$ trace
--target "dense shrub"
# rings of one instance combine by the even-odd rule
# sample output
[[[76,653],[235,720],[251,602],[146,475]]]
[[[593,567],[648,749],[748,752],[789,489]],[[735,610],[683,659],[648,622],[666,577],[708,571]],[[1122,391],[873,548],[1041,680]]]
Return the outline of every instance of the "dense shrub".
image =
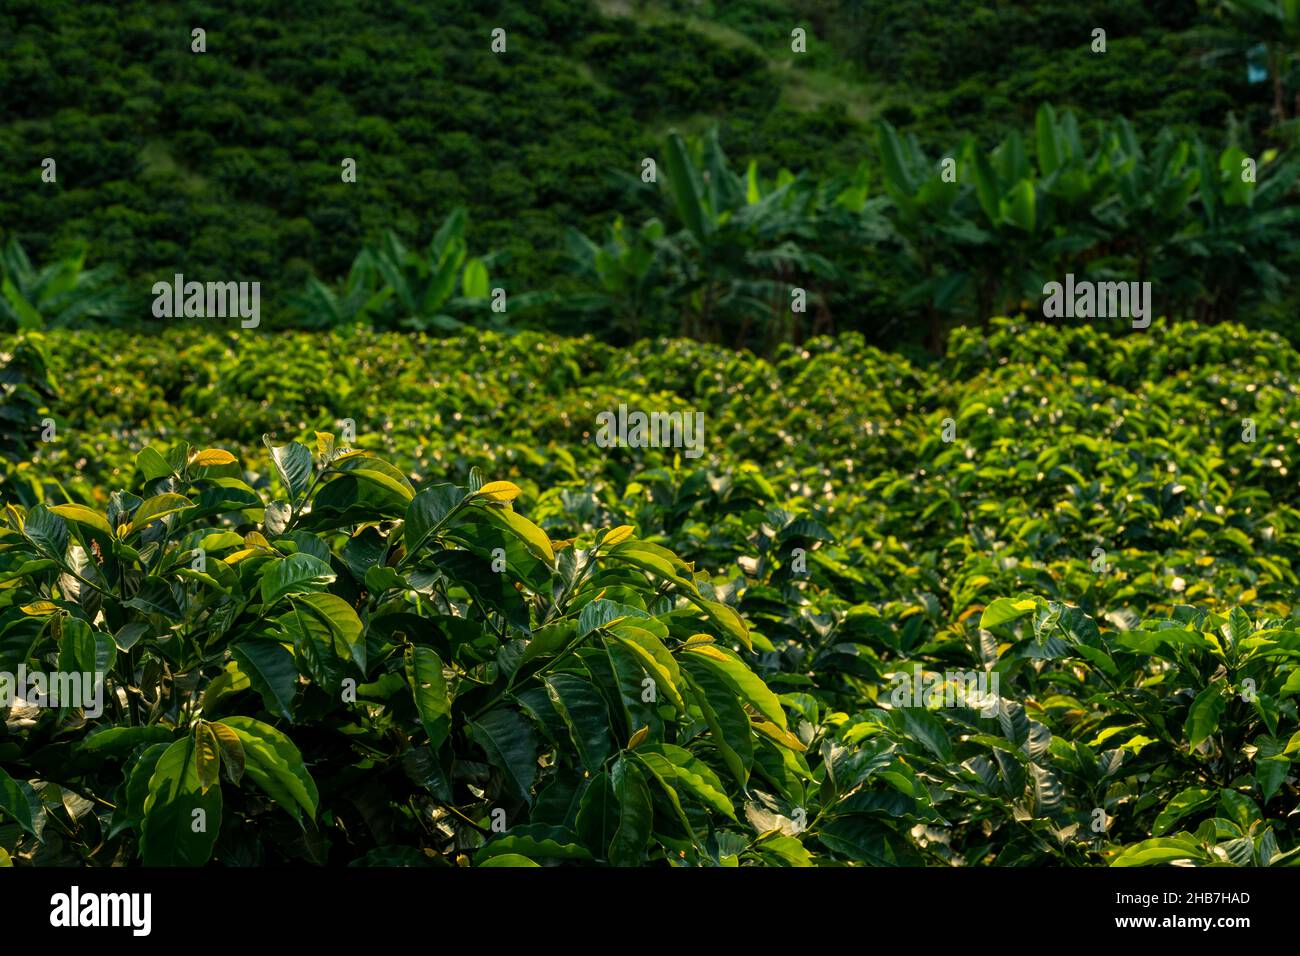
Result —
[[[110,660],[105,714],[21,710],[0,743],[5,784],[0,845],[16,862],[68,862],[117,859],[392,863],[655,862],[698,865],[867,863],[1002,864],[1280,863],[1296,850],[1296,560],[1300,527],[1288,424],[1297,418],[1296,352],[1269,334],[1158,324],[1142,336],[996,322],[988,337],[959,333],[942,361],[921,367],[866,346],[861,337],[823,338],[765,360],[689,341],[647,341],[627,350],[549,337],[169,333],[146,349],[124,334],[61,336],[48,358],[62,391],[31,406],[58,421],[58,436],[11,473],[0,550],[0,669]],[[705,412],[705,457],[689,459],[678,449],[600,448],[593,439],[596,413],[618,406]],[[220,800],[220,827],[163,851],[148,830]],[[318,432],[316,452],[252,440],[264,430],[285,438]],[[331,445],[351,417],[360,454]],[[652,707],[639,697],[647,676],[658,690]]]

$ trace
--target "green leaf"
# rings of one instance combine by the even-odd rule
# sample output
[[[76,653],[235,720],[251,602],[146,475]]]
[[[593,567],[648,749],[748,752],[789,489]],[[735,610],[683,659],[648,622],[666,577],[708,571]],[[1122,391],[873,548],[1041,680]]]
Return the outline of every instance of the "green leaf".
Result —
[[[314,593],[297,597],[293,603],[296,609],[304,609],[327,627],[333,640],[336,652],[343,659],[351,659],[364,674],[367,667],[367,647],[362,623],[353,607],[337,595],[326,593]]]
[[[918,742],[936,758],[945,763],[950,763],[953,757],[952,745],[943,722],[938,716],[923,708],[905,707],[896,710],[901,716],[906,733]]]
[[[147,483],[173,475],[173,469],[164,456],[152,446],[147,446],[135,457],[136,466]]]
[[[505,857],[521,857],[531,861],[548,859],[563,861],[589,861],[593,858],[589,851],[575,842],[575,835],[565,828],[538,824],[529,824],[513,827],[507,832],[494,838],[475,853],[475,866],[489,865],[489,861]]]
[[[230,716],[218,721],[234,732],[243,748],[245,759],[245,775],[301,824],[302,810],[312,819],[316,816],[319,798],[317,788],[297,748],[287,736],[266,724],[248,717]]]
[[[291,502],[296,502],[309,486],[312,478],[313,462],[311,451],[304,445],[294,442],[278,446],[272,444],[269,436],[263,436],[264,443],[270,452],[275,469],[288,492],[288,497]]]
[[[549,538],[543,530],[528,519],[507,507],[489,506],[483,510],[491,521],[519,538],[536,558],[549,564],[554,561],[554,553]]]
[[[1033,599],[1021,599],[999,598],[988,605],[983,611],[979,625],[981,629],[987,630],[1020,618],[1034,611],[1040,602]]]
[[[503,853],[489,856],[481,863],[476,864],[481,867],[496,868],[538,868],[539,864],[528,858],[516,853]]]
[[[113,815],[110,837],[115,836],[128,827],[140,833],[144,816],[144,807],[149,794],[150,781],[159,761],[170,745],[160,742],[151,744],[142,751],[136,760],[127,770],[124,791],[119,789],[119,796]],[[165,732],[164,736],[170,739],[171,733]]]
[[[635,751],[636,757],[653,769],[657,776],[670,781],[679,790],[690,794],[703,805],[736,821],[735,809],[720,780],[711,768],[684,748],[670,744],[657,745],[643,745]]]
[[[732,651],[712,644],[690,645],[681,651],[683,664],[690,659],[715,671],[728,685],[739,698],[751,704],[760,713],[783,730],[788,729],[786,716],[779,699],[755,673]]]
[[[688,591],[686,597],[703,611],[712,624],[725,636],[735,639],[748,650],[752,651],[753,647],[748,627],[740,616],[729,606],[702,598]]]
[[[753,736],[750,721],[733,690],[718,673],[703,666],[693,668],[687,666],[693,696],[712,734],[712,739],[728,769],[742,788],[748,786],[749,770],[753,762]]]
[[[80,742],[77,748],[79,753],[110,755],[126,755],[142,744],[150,744],[166,741],[170,742],[174,735],[172,731],[162,726],[152,725],[139,727],[109,726],[94,731]]]
[[[504,778],[513,793],[529,805],[532,801],[531,788],[537,773],[537,744],[532,725],[516,711],[498,707],[476,721],[469,721],[468,726],[473,737],[485,751],[491,764],[502,772]]]
[[[322,591],[335,581],[336,576],[330,565],[310,554],[301,552],[271,561],[265,566],[261,581],[261,593],[263,604],[271,605],[287,595]]]
[[[412,645],[407,648],[405,654],[405,667],[407,679],[410,684],[417,712],[428,736],[430,747],[435,751],[449,735],[451,724],[451,702],[447,685],[444,677],[442,661],[433,649],[422,645]]]
[[[548,676],[545,680],[546,689],[553,706],[565,723],[583,766],[590,773],[598,773],[611,752],[611,727],[608,709],[598,690],[588,681],[575,675],[562,673]]]
[[[608,862],[615,866],[633,866],[641,864],[651,835],[653,820],[653,803],[647,783],[636,764],[625,758],[619,758],[612,767],[611,778],[614,800],[618,808],[619,819],[608,849]]]
[[[685,703],[681,691],[682,679],[678,663],[656,635],[646,629],[625,621],[618,624],[610,631],[611,637],[635,656],[647,673],[655,680],[658,692],[662,692],[677,709],[685,710]]]
[[[89,625],[77,618],[66,618],[63,623],[63,632],[59,644],[59,670],[68,675],[81,675],[81,692],[83,703],[74,705],[60,701],[60,707],[77,706],[85,708],[103,704],[103,682],[112,667],[116,657],[116,646],[111,636],[93,631]],[[85,686],[84,675],[90,675],[92,686]]]
[[[1111,862],[1112,867],[1147,866],[1184,860],[1203,860],[1205,855],[1195,840],[1185,837],[1163,837],[1143,841],[1128,847]]]
[[[678,133],[674,132],[668,137],[666,163],[669,183],[678,213],[692,234],[698,239],[702,239],[711,231],[713,223],[703,200],[703,186],[682,138]]]
[[[1185,730],[1190,749],[1194,749],[1201,743],[1218,730],[1219,721],[1226,705],[1222,684],[1209,684],[1195,699],[1189,709]]]
[[[908,196],[915,191],[915,186],[911,179],[901,140],[893,126],[884,120],[877,123],[877,145],[888,184],[893,190]]]
[[[353,476],[377,487],[405,506],[414,498],[414,492],[405,476],[396,468],[387,462],[369,455],[355,454],[335,462],[338,468]]]
[[[1215,792],[1199,788],[1187,788],[1182,791],[1162,809],[1155,821],[1151,833],[1157,837],[1163,836],[1179,820],[1214,801],[1216,797]]]
[[[680,586],[688,595],[699,597],[698,589],[685,566],[680,559],[667,550],[639,540],[628,540],[609,550],[608,554],[610,558],[626,563]]]
[[[1255,762],[1255,776],[1265,803],[1271,799],[1280,789],[1290,771],[1290,761],[1283,757],[1263,757],[1257,756]]]
[[[194,506],[194,502],[185,496],[171,493],[164,493],[150,498],[143,501],[133,514],[130,527],[132,531],[140,531],[153,522],[172,514]]]
[[[69,535],[65,520],[43,505],[37,504],[29,509],[24,520],[23,533],[41,552],[57,561],[62,561],[67,551]]]
[[[475,257],[467,260],[462,277],[462,294],[465,298],[476,299],[488,298],[491,291],[488,271],[482,259]]]
[[[17,823],[20,828],[33,837],[37,836],[31,805],[27,798],[27,789],[25,784],[20,784],[0,768],[0,812]]]
[[[262,699],[264,705],[268,711],[291,722],[294,718],[292,709],[299,682],[299,674],[291,653],[276,641],[252,639],[239,642],[231,646],[231,654]]]
[[[863,814],[851,814],[835,818],[821,827],[817,839],[834,852],[869,866],[894,866],[910,864],[915,865],[917,861],[906,858],[897,835],[889,826],[877,819]]]
[[[414,496],[408,505],[405,517],[403,538],[408,555],[412,555],[424,545],[430,536],[436,533],[443,525],[451,514],[471,497],[465,489],[449,484],[438,484],[423,490]]]
[[[601,771],[593,776],[590,782],[583,792],[576,817],[575,829],[581,842],[594,853],[602,858],[606,857],[610,843],[618,827],[619,814],[609,772]]]
[[[146,866],[201,866],[209,860],[221,826],[222,799],[220,787],[213,787],[204,792],[193,758],[193,740],[189,735],[169,746],[159,760],[149,781],[147,798],[144,803],[140,845],[141,858]]]
[[[63,504],[49,507],[50,511],[66,520],[85,525],[106,535],[112,536],[112,529],[104,516],[91,508],[75,504]]]
[[[1056,124],[1055,115],[1050,104],[1044,103],[1039,106],[1036,116],[1036,138],[1037,156],[1040,172],[1043,177],[1049,176],[1059,168],[1062,162],[1062,158],[1059,152],[1056,136]]]

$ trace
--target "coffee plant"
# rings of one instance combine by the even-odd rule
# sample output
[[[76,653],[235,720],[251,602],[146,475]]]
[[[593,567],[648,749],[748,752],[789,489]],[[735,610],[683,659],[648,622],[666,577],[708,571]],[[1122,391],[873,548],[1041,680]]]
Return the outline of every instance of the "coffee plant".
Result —
[[[123,333],[70,333],[42,344],[42,375],[59,386],[5,391],[7,417],[54,421],[52,441],[30,440],[6,467],[0,551],[0,676],[30,693],[12,701],[0,740],[0,849],[14,865],[256,864],[469,865],[1288,865],[1296,862],[1300,678],[1294,559],[1300,519],[1290,466],[1300,355],[1269,333],[1155,323],[1151,334],[1124,338],[996,320],[987,333],[956,333],[942,362],[922,365],[867,347],[859,337],[821,338],[766,360],[680,339],[624,348],[524,334],[425,339],[362,332],[226,337],[176,329],[145,350]],[[619,405],[703,410],[707,455],[596,444],[596,414]],[[36,370],[22,338],[3,343],[6,383]],[[83,676],[81,699],[56,701],[40,675]]]

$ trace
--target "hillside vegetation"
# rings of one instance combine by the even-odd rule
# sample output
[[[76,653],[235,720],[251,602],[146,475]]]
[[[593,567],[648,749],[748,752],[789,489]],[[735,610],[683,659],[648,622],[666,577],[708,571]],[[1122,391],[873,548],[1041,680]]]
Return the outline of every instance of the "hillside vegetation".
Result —
[[[355,273],[356,257],[390,230],[408,247],[424,249],[455,209],[466,209],[466,245],[490,264],[493,288],[550,295],[547,310],[513,309],[512,325],[620,336],[630,293],[591,308],[590,287],[566,237],[575,229],[599,242],[617,221],[636,231],[657,214],[638,178],[644,157],[656,157],[667,182],[666,132],[702,135],[714,127],[738,171],[753,162],[765,182],[787,169],[821,183],[854,176],[873,199],[891,184],[878,158],[879,122],[918,139],[931,167],[943,156],[966,156],[965,136],[986,152],[1018,133],[1034,156],[1035,116],[1044,102],[1077,115],[1081,130],[1126,119],[1157,168],[1139,169],[1138,194],[1158,194],[1163,175],[1185,180],[1198,155],[1168,164],[1156,138],[1204,142],[1215,176],[1239,173],[1215,165],[1226,148],[1267,166],[1287,137],[1271,112],[1272,85],[1247,80],[1248,49],[1274,39],[1271,23],[1229,18],[1218,5],[1189,2],[1053,4],[746,0],[738,3],[410,3],[171,4],[163,8],[133,1],[122,5],[18,2],[0,13],[9,53],[0,60],[0,96],[11,105],[0,146],[13,160],[0,175],[0,229],[39,265],[79,256],[125,281],[115,304],[90,315],[128,324],[150,320],[147,289],[171,275],[260,283],[275,325],[305,323],[294,300],[311,276],[330,286]],[[950,256],[925,250],[905,228],[888,238],[908,252],[901,263],[882,255],[870,220],[857,229],[819,220],[770,237],[796,243],[815,230],[821,259],[777,259],[730,236],[717,257],[744,261],[759,283],[817,288],[840,330],[859,329],[879,344],[927,340],[933,348],[954,314],[1014,312],[1024,307],[1019,286],[1001,300],[926,285],[925,268],[951,269]],[[1037,229],[1017,221],[1032,246],[1082,251],[1101,268],[1132,272],[1126,229],[1151,227],[1159,239],[1170,211],[1139,209],[1100,185],[1084,198],[1102,216],[1140,217],[1100,236],[1081,212]],[[1269,274],[1205,296],[1212,316],[1278,325],[1274,311],[1232,313],[1244,291],[1296,272],[1295,243],[1272,239],[1241,254]],[[991,234],[991,249],[959,250],[959,258],[991,258],[1008,277],[1024,270],[999,223],[935,223],[928,212],[920,221],[949,242],[970,244],[977,228]],[[1155,253],[1171,277],[1234,253],[1235,240],[1202,243],[1197,229]],[[1295,224],[1274,206],[1295,204],[1289,180],[1275,175],[1267,207],[1250,218],[1262,232]],[[1190,194],[1170,202],[1213,211],[1192,182]],[[828,329],[823,322],[782,333],[794,341]],[[807,53],[791,51],[794,29],[808,30]],[[206,30],[206,53],[190,49],[194,27]],[[493,53],[490,33],[507,30],[507,50]],[[1095,28],[1107,30],[1106,53],[1091,50]],[[40,179],[45,159],[58,163],[55,182]],[[343,182],[343,160],[356,160],[356,182]],[[1035,182],[1039,205],[1059,187]],[[672,305],[689,305],[688,290],[677,289]],[[771,287],[743,294],[767,301]],[[762,334],[741,344],[765,349]]]

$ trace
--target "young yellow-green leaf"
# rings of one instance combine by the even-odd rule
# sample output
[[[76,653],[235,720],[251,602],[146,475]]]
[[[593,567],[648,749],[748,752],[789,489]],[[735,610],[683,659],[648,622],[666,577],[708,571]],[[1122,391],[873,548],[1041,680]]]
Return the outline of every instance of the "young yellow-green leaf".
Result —
[[[768,721],[753,721],[752,725],[755,731],[769,738],[781,746],[791,750],[802,751],[806,749],[803,743],[787,730],[783,729]]]
[[[609,531],[602,540],[602,546],[611,548],[631,538],[634,533],[634,527],[629,525],[623,525],[614,528]]]
[[[505,528],[518,537],[535,557],[548,563],[553,563],[555,555],[549,539],[544,531],[528,519],[508,508],[491,507],[483,509],[493,522]]]
[[[64,504],[60,505],[50,506],[49,510],[63,518],[89,527],[106,535],[112,535],[112,529],[107,520],[102,514],[90,508],[75,504]]]
[[[694,659],[711,669],[730,687],[740,699],[749,703],[782,731],[787,729],[787,719],[778,697],[767,686],[734,652],[716,645],[697,644],[681,649],[681,660]]]
[[[202,467],[206,467],[233,464],[237,462],[237,458],[229,452],[222,449],[206,449],[196,453],[191,461],[191,465]]]
[[[194,506],[193,502],[183,495],[171,493],[164,493],[145,500],[137,509],[132,517],[130,528],[132,532],[141,530],[154,521],[183,510]]]
[[[474,257],[466,260],[461,278],[462,282],[462,295],[468,299],[483,299],[488,297],[490,293],[490,278],[486,263],[480,258]]]
[[[477,865],[481,868],[537,868],[541,865],[526,857],[515,853],[504,853],[487,857],[483,862]]]
[[[754,650],[748,626],[736,611],[724,604],[708,600],[687,592],[687,598],[704,612],[706,616],[722,633],[736,640],[748,650]]]
[[[327,461],[333,456],[335,448],[335,436],[331,433],[315,431],[316,447],[316,453],[319,459],[323,461]]]
[[[476,497],[486,498],[491,501],[504,502],[512,501],[521,494],[521,488],[508,481],[494,481],[483,485],[476,493]]]
[[[1128,847],[1111,862],[1111,867],[1147,866],[1184,860],[1203,860],[1206,856],[1196,841],[1189,836],[1178,836],[1148,839]]]
[[[643,726],[633,734],[629,740],[625,749],[633,750],[647,738],[649,733],[649,726]]]
[[[1038,602],[1032,599],[1022,599],[998,598],[986,607],[981,615],[980,628],[986,630],[1017,619],[1034,611],[1037,606]]]

